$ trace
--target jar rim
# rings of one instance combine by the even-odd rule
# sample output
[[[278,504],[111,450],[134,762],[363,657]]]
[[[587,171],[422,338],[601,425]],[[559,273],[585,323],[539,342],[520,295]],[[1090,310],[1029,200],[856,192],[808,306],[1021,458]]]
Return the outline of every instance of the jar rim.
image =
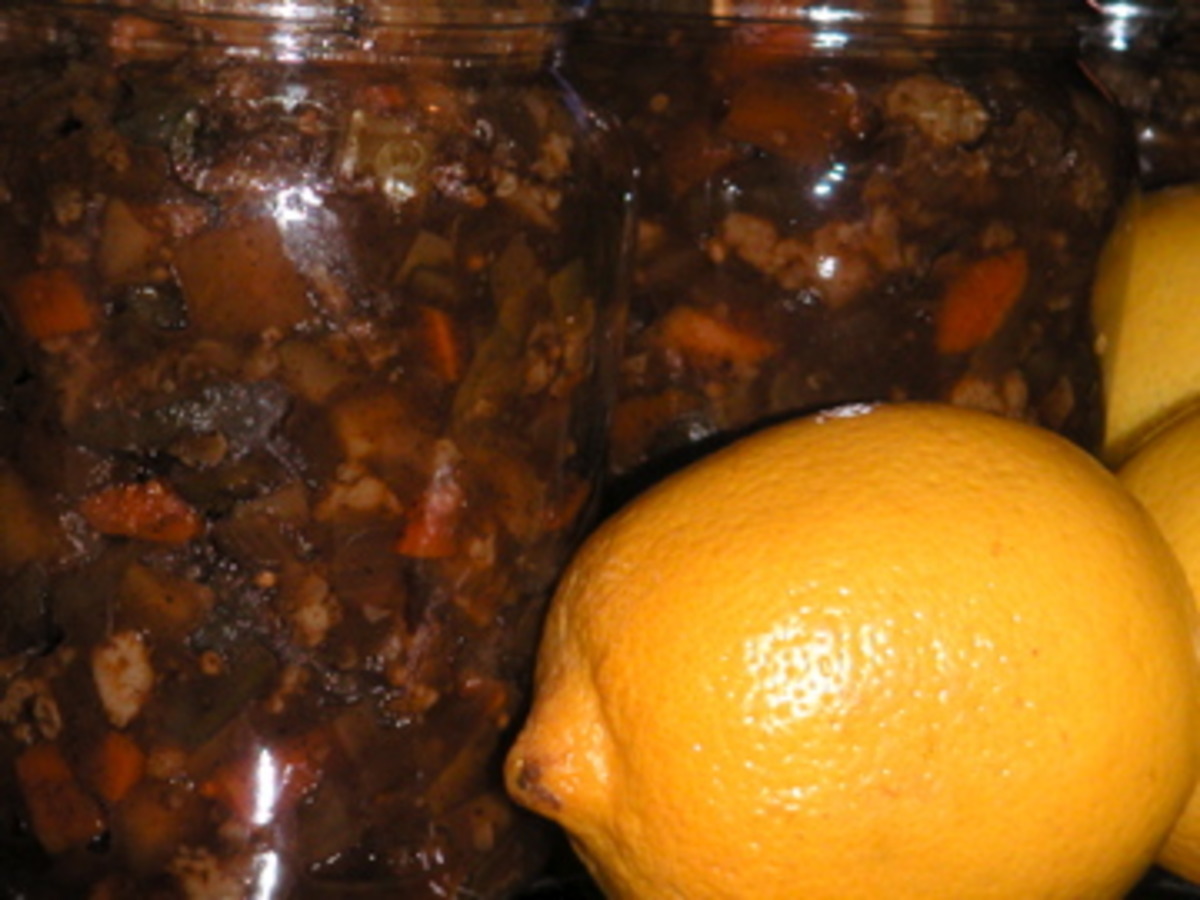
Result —
[[[98,12],[256,20],[303,25],[338,26],[403,26],[458,27],[462,26],[535,27],[568,23],[586,16],[593,0],[456,0],[440,3],[423,0],[18,0],[17,6],[34,6],[47,11],[85,10]]]
[[[991,28],[1035,30],[1050,32],[1070,31],[1094,15],[1088,4],[1080,0],[1071,7],[1043,0],[595,0],[595,11],[617,13],[650,13],[733,22],[792,23],[816,27],[836,26],[863,27],[899,25],[906,28],[955,29],[981,30]]]

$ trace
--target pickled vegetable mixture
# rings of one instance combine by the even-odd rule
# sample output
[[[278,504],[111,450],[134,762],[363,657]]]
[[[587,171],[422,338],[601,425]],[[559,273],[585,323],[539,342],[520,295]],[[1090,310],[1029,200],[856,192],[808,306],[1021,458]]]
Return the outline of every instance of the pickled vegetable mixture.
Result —
[[[804,26],[700,25],[683,17],[601,15],[575,47],[573,80],[626,124],[642,167],[637,269],[611,443],[612,475],[636,486],[717,442],[777,415],[853,401],[914,398],[946,400],[1046,425],[1091,448],[1100,425],[1100,393],[1087,300],[1096,257],[1128,184],[1131,154],[1113,112],[1073,65],[1013,48],[922,45],[919,32],[884,41],[877,33],[856,34],[843,50],[821,49]]]
[[[390,884],[393,897],[498,896],[539,865],[540,839],[502,797],[497,754],[521,699],[544,598],[588,510],[603,441],[597,303],[610,297],[618,207],[586,166],[577,118],[556,80],[526,76],[516,88],[475,69],[384,76],[371,67],[204,66],[175,62],[11,67],[0,83],[0,567],[0,880],[4,897],[344,896],[354,883]]]

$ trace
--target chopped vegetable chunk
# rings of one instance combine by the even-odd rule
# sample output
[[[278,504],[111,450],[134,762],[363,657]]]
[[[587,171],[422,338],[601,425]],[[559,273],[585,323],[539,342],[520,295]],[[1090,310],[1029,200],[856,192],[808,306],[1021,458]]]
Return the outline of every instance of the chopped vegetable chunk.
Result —
[[[16,773],[24,799],[29,808],[33,829],[43,847],[51,853],[61,853],[70,849],[83,847],[100,836],[106,826],[100,807],[82,788],[57,744],[38,744],[23,751],[15,760]]]
[[[9,291],[9,300],[13,315],[26,335],[34,341],[44,341],[91,330],[97,325],[98,316],[79,281],[69,269],[55,268],[32,272],[18,280]]]

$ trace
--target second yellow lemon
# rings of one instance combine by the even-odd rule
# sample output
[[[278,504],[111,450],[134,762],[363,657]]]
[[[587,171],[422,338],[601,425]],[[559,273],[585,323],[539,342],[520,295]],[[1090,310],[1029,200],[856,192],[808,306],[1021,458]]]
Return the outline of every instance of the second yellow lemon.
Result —
[[[1097,275],[1094,298],[1094,312],[1101,356],[1107,413],[1104,453],[1109,462],[1120,463],[1146,437],[1200,397],[1200,273],[1200,184],[1163,189],[1134,202],[1112,236]]]
[[[771,428],[701,461],[640,496],[591,535],[569,569],[549,613],[539,663],[534,708],[507,761],[508,785],[517,800],[563,825],[610,898],[765,900],[1118,898],[1150,863],[1191,791],[1196,773],[1197,676],[1190,591],[1178,563],[1140,505],[1096,461],[1051,433],[982,413],[917,404],[849,409]]]
[[[1175,551],[1194,590],[1200,590],[1200,409],[1180,417],[1164,430],[1152,436],[1119,471],[1119,478],[1148,508]],[[1198,791],[1177,823],[1160,857],[1164,866],[1195,882],[1200,883],[1200,791]]]

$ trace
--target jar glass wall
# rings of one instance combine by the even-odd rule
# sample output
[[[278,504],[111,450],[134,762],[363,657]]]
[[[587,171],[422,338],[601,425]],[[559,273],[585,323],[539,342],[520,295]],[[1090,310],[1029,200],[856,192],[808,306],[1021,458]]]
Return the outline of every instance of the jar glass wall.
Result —
[[[1087,300],[1097,256],[1131,183],[1132,145],[1112,107],[1078,67],[1074,51],[1074,22],[1059,4],[999,2],[764,3],[615,0],[600,6],[568,57],[573,80],[585,95],[613,111],[628,129],[641,169],[638,258],[612,438],[611,475],[634,488],[718,442],[778,416],[846,402],[912,398],[946,400],[1036,422],[1094,448],[1103,412]]]
[[[554,68],[572,4],[540,2],[348,4],[167,0],[145,3],[8,3],[0,13],[0,388],[0,811],[0,894],[34,897],[506,896],[542,864],[543,833],[504,799],[498,770],[503,741],[521,710],[544,599],[593,508],[605,432],[613,314],[619,306],[630,193],[605,156],[605,135]]]

